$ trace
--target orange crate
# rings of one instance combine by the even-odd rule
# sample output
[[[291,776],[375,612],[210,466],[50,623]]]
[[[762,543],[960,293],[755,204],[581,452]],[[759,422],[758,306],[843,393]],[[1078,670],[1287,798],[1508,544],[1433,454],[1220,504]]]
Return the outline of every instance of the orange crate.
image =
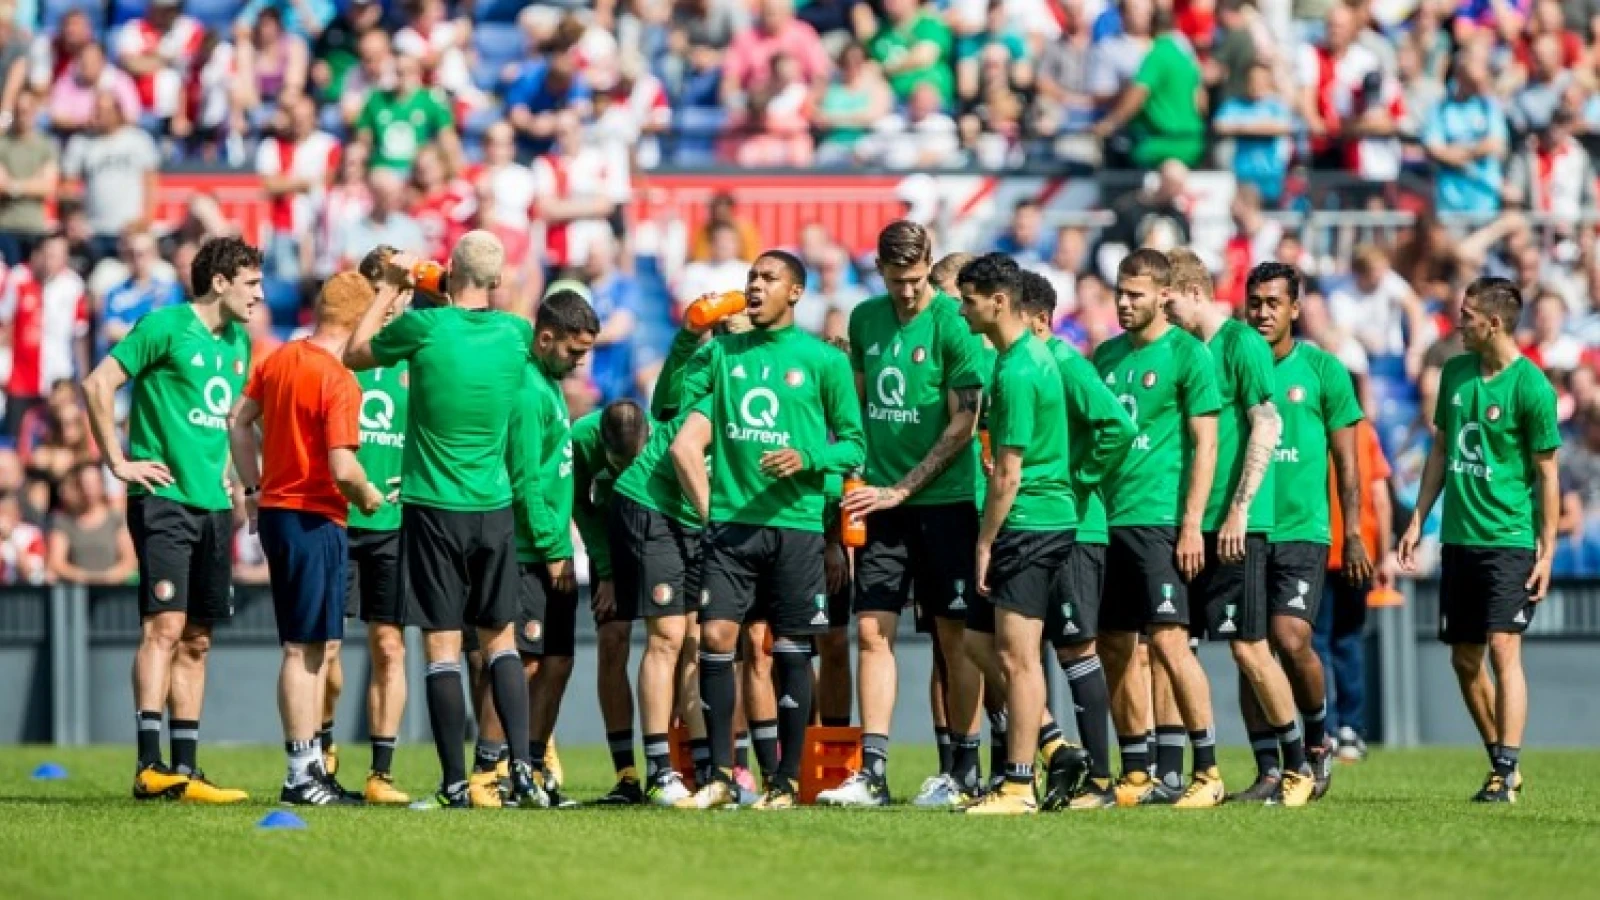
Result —
[[[807,732],[801,763],[800,798],[801,804],[812,804],[819,792],[833,788],[843,783],[850,773],[860,768],[862,759],[861,743],[862,731],[859,727],[810,727]]]

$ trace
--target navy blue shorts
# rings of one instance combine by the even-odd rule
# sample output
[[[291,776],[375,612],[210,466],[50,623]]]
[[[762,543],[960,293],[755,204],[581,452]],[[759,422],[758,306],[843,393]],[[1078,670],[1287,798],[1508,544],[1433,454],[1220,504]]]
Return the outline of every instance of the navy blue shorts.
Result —
[[[280,640],[285,643],[315,643],[344,639],[343,619],[347,581],[348,541],[346,529],[323,515],[286,509],[261,509],[258,516],[258,531],[269,569],[275,614]]]

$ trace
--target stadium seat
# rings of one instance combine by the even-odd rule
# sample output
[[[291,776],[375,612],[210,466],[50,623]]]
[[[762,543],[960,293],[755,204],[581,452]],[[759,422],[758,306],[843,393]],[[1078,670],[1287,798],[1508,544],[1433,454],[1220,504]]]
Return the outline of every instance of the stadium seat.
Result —
[[[727,120],[726,111],[719,107],[690,106],[681,109],[679,121],[682,132],[674,148],[673,161],[679,165],[708,165],[715,162],[716,139]]]
[[[114,28],[144,15],[150,4],[150,0],[111,0],[108,16],[108,26]]]
[[[224,35],[229,34],[234,20],[243,6],[242,0],[186,0],[183,12],[196,19],[207,28]]]
[[[105,4],[93,0],[40,0],[39,12],[41,31],[47,33],[54,33],[61,19],[74,10],[81,10],[87,13],[92,30],[97,37],[101,36],[105,29]]]
[[[497,22],[486,22],[474,27],[473,36],[477,57],[473,79],[481,90],[495,90],[499,85],[500,75],[507,63],[519,61],[525,56],[525,40],[521,32],[516,26]]]
[[[475,20],[479,23],[514,23],[523,8],[530,5],[526,0],[480,0],[475,9]]]

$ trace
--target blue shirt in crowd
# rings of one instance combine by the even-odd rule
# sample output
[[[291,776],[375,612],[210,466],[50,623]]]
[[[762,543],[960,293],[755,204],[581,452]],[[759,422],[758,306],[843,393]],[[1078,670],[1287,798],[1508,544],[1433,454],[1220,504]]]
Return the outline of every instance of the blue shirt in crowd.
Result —
[[[106,326],[116,324],[124,334],[144,315],[184,301],[182,287],[176,281],[154,278],[142,283],[130,278],[108,291],[104,298],[101,327],[97,329],[97,357],[103,357],[113,344],[108,338]]]
[[[634,382],[633,336],[608,344],[595,346],[591,353],[591,376],[605,403],[636,394]],[[637,324],[637,285],[632,278],[615,274],[591,286],[591,303],[603,328],[615,316],[621,313],[633,313]]]
[[[1422,141],[1425,146],[1440,144],[1453,147],[1471,146],[1490,138],[1498,140],[1503,147],[1508,146],[1509,132],[1505,117],[1498,103],[1486,96],[1478,95],[1462,99],[1452,94],[1432,110],[1423,130]],[[1502,164],[1496,156],[1490,155],[1471,160],[1465,167],[1435,165],[1436,210],[1443,213],[1495,212],[1499,210],[1503,177]]]
[[[581,74],[575,74],[567,90],[556,94],[549,85],[549,63],[542,59],[530,59],[521,64],[517,76],[505,91],[506,109],[523,108],[535,115],[559,111],[591,99],[592,91]],[[553,143],[552,139],[534,139],[519,133],[518,137],[519,147],[526,155],[538,156],[548,153]]]
[[[1289,136],[1268,137],[1234,136],[1233,169],[1237,180],[1257,186],[1264,202],[1275,205],[1281,197],[1292,153],[1292,145]],[[1259,125],[1268,124],[1292,126],[1293,122],[1289,107],[1280,98],[1269,97],[1258,100],[1231,97],[1221,105],[1214,121],[1216,125]]]

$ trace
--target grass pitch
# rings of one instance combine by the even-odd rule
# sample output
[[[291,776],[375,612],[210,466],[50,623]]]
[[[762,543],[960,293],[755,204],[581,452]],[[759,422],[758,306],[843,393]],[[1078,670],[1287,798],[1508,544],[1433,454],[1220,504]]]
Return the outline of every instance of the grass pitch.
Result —
[[[1330,798],[1304,810],[1240,807],[1206,811],[1140,809],[983,821],[905,807],[874,811],[811,810],[769,815],[748,810],[696,813],[651,809],[418,813],[400,809],[301,810],[307,831],[261,831],[255,825],[274,805],[283,762],[274,749],[202,747],[201,761],[222,785],[247,787],[255,800],[243,808],[200,808],[130,800],[132,748],[61,749],[34,747],[0,749],[0,895],[8,897],[405,897],[481,896],[593,897],[924,898],[1208,896],[1227,897],[1524,897],[1593,896],[1593,864],[1600,846],[1600,752],[1534,751],[1524,759],[1530,790],[1514,808],[1467,804],[1486,768],[1480,752],[1465,750],[1379,752],[1360,766],[1339,766]],[[600,795],[611,785],[608,759],[600,748],[562,748],[571,794],[583,800]],[[932,749],[900,746],[891,769],[896,799],[909,800],[933,762]],[[397,763],[401,787],[421,795],[438,773],[430,747],[403,747]],[[1224,753],[1224,773],[1242,782],[1254,771],[1245,753]],[[34,782],[29,774],[45,760],[64,765],[66,781]],[[367,760],[365,746],[343,748],[349,785]]]

